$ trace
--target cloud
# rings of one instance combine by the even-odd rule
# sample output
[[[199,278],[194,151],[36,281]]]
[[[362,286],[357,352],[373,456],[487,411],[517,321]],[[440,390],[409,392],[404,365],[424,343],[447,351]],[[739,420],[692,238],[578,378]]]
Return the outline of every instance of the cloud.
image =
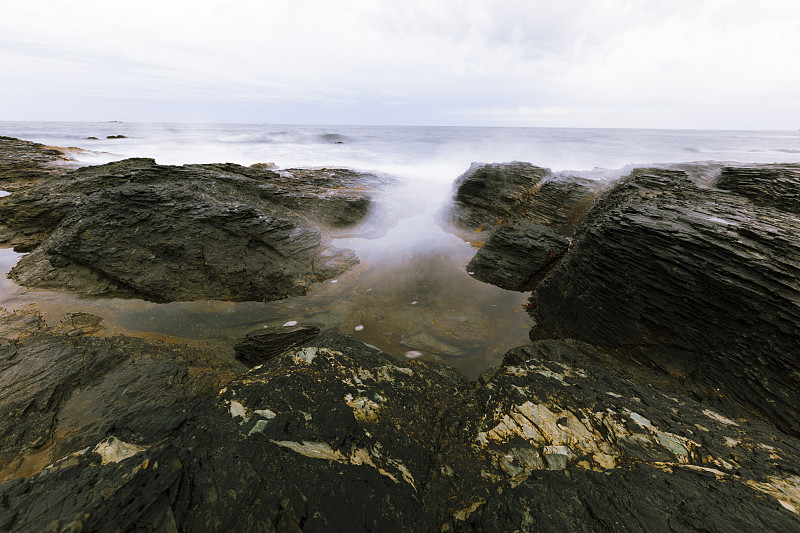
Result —
[[[70,104],[76,118],[93,118],[91,102],[101,97],[111,110],[115,96],[120,98],[119,117],[136,101],[169,120],[190,108],[208,119],[225,121],[228,108],[247,109],[254,122],[280,116],[290,121],[307,121],[310,114],[353,123],[377,123],[401,120],[438,124],[453,123],[551,125],[561,119],[594,127],[612,119],[615,124],[651,121],[656,128],[679,118],[684,127],[713,127],[724,115],[722,108],[760,109],[759,113],[742,113],[742,127],[792,127],[787,116],[763,101],[779,101],[784,109],[795,109],[800,82],[792,57],[800,47],[800,2],[775,0],[661,0],[566,0],[559,2],[528,0],[453,0],[392,2],[376,0],[308,0],[168,1],[28,0],[7,5],[0,26],[0,51],[4,64],[0,96],[20,118],[47,118],[59,104]],[[49,106],[35,106],[25,95],[49,96]],[[697,109],[714,111],[697,116]]]

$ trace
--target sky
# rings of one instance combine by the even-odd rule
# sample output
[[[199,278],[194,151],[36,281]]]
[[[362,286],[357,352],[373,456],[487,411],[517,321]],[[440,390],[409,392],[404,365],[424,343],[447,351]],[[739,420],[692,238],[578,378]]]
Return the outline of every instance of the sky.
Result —
[[[800,0],[289,0],[3,0],[0,19],[0,120],[94,120],[335,124],[679,128],[722,129],[800,129]]]

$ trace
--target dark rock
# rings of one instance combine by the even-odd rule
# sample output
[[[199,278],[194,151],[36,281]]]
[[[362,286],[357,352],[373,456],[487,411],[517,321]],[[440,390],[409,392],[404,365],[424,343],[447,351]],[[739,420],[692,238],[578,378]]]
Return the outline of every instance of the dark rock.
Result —
[[[117,135],[110,135],[105,138],[109,139],[121,139],[128,138],[124,135],[119,134]]]
[[[98,140],[98,137],[90,136],[85,139],[89,140]]]
[[[453,206],[442,215],[446,222],[464,230],[481,231],[495,228],[501,224],[524,219],[532,200],[542,181],[552,175],[550,171],[527,163],[512,162],[496,164],[483,164],[473,163],[469,170],[460,176],[454,184]]]
[[[123,337],[104,337],[90,336],[100,330],[100,318],[84,314],[71,314],[55,327],[48,327],[39,313],[28,311],[10,313],[0,310],[0,407],[4,415],[0,421],[0,480],[30,475],[52,463],[95,442],[113,427],[121,435],[125,425],[136,427],[139,431],[160,434],[170,430],[169,418],[180,414],[191,400],[203,394],[217,390],[222,383],[232,378],[238,369],[232,359],[209,349]]]
[[[725,167],[721,169],[720,174],[714,183],[715,186],[744,196],[758,206],[769,207],[800,215],[800,165],[759,165],[748,167]]]
[[[301,169],[276,172],[228,164],[175,167],[158,165],[151,159],[133,159],[74,170],[0,200],[0,216],[5,216],[0,232],[0,244],[14,246],[17,251],[35,251],[21,260],[10,275],[21,284],[49,289],[67,289],[84,294],[146,298],[155,301],[206,299],[245,300],[270,300],[305,294],[313,283],[336,276],[359,262],[352,252],[331,247],[328,243],[336,230],[352,227],[365,218],[370,208],[369,190],[384,183],[386,179],[345,169]]]
[[[740,195],[697,187],[683,172],[652,169],[621,180],[595,204],[575,236],[573,246],[560,263],[536,289],[531,307],[538,326],[532,333],[532,338],[575,338],[706,387],[710,394],[717,393],[734,401],[793,435],[800,435],[800,374],[796,373],[800,331],[795,327],[800,321],[800,218],[790,212],[755,205]]]
[[[72,161],[63,150],[36,143],[8,137],[0,136],[0,190],[13,191],[30,184],[63,172],[62,165]],[[0,230],[4,221],[4,216],[0,213]]]
[[[446,368],[413,361],[395,361],[349,337],[322,333],[308,345],[285,352],[228,384],[219,394],[196,403],[177,425],[145,436],[129,430],[124,439],[110,429],[92,445],[33,476],[0,484],[0,527],[17,531],[100,528],[111,522],[115,527],[183,531],[234,530],[441,531],[577,531],[615,529],[641,531],[748,529],[759,524],[772,530],[800,531],[800,519],[794,511],[800,503],[800,442],[760,422],[715,412],[684,396],[631,381],[591,356],[593,348],[555,341],[531,344],[486,382],[472,386]]]
[[[544,226],[531,223],[522,223],[514,225],[501,226],[484,245],[467,265],[467,269],[474,278],[508,290],[525,291],[532,290],[538,283],[555,265],[565,253],[569,245],[569,239]]]
[[[475,164],[463,175],[456,180],[453,205],[440,210],[439,218],[451,232],[481,248],[467,268],[476,279],[507,289],[522,291],[531,290],[558,261],[566,249],[569,237],[605,186],[605,182],[570,176],[554,175],[548,170],[525,163],[510,163],[485,165]]]
[[[248,333],[243,341],[234,347],[237,360],[250,367],[261,364],[278,355],[290,349],[305,343],[316,337],[320,331],[318,327],[306,325],[295,325],[297,326],[267,327]]]

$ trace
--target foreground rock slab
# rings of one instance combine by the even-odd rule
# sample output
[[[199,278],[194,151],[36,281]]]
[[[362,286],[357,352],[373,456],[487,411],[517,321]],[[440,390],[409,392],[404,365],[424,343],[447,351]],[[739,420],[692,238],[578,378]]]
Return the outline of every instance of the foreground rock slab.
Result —
[[[0,528],[19,531],[128,529],[192,531],[252,530],[363,531],[580,531],[605,529],[610,523],[620,530],[646,531],[758,529],[800,532],[800,442],[759,421],[709,409],[684,396],[631,381],[603,363],[605,355],[578,341],[542,341],[509,352],[504,366],[470,384],[446,368],[413,361],[395,361],[349,337],[323,333],[307,345],[289,350],[254,368],[190,409],[181,423],[160,430],[150,427],[121,434],[111,427],[91,445],[31,477],[0,483]]]
[[[571,250],[535,291],[531,305],[537,325],[531,335],[535,338],[575,338],[657,368],[679,378],[703,385],[710,394],[721,393],[792,435],[800,435],[800,376],[796,371],[800,354],[800,247],[800,226],[796,195],[800,182],[796,168],[753,167],[748,170],[737,168],[721,169],[719,186],[728,190],[698,187],[681,170],[640,169],[621,181],[597,201],[577,232]],[[776,171],[795,185],[771,181]],[[768,183],[769,195],[754,192]]]

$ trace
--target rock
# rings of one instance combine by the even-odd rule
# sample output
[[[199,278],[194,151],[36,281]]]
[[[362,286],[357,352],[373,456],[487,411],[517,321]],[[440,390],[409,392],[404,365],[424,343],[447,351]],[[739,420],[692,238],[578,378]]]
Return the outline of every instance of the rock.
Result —
[[[439,218],[452,232],[481,248],[466,269],[477,279],[509,290],[530,291],[558,261],[565,251],[574,230],[605,186],[605,182],[564,175],[554,175],[548,170],[525,163],[514,162],[488,165],[473,164],[467,172],[456,180],[453,205],[440,211]]]
[[[319,334],[320,329],[314,326],[302,325],[292,325],[294,326],[265,327],[251,332],[246,335],[245,339],[235,346],[236,359],[249,367],[261,364],[291,348],[301,345],[311,340]]]
[[[468,264],[467,269],[475,279],[509,290],[524,291],[532,290],[538,283],[555,265],[565,253],[569,245],[569,239],[543,225],[531,223],[522,223],[513,225],[505,225],[498,228],[489,240],[480,249]]]
[[[800,435],[800,374],[796,373],[800,332],[796,327],[800,319],[800,218],[791,212],[762,206],[766,204],[791,204],[791,194],[753,203],[739,193],[697,187],[683,172],[653,169],[639,171],[619,182],[598,201],[582,223],[569,252],[534,292],[531,308],[537,323],[531,338],[575,338],[705,387],[708,394],[727,397],[791,435]],[[722,186],[734,188],[730,172],[723,174]],[[749,191],[759,188],[755,181],[737,186]],[[781,195],[778,185],[769,194]]]
[[[92,136],[90,136],[85,139],[89,140],[99,140],[98,137]]]
[[[550,341],[526,345],[487,381],[471,385],[445,367],[413,361],[394,361],[350,337],[323,333],[308,344],[276,356],[195,404],[179,424],[158,432],[117,434],[113,428],[98,436],[95,442],[35,475],[0,484],[0,528],[17,531],[98,529],[111,521],[118,529],[212,530],[481,531],[602,530],[612,523],[619,530],[650,531],[745,529],[760,525],[771,530],[800,531],[800,442],[758,421],[713,411],[684,396],[633,382],[605,365],[595,349],[575,342]]]
[[[473,163],[469,170],[455,180],[454,189],[453,206],[440,213],[440,217],[447,223],[464,230],[481,231],[494,228],[503,223],[524,218],[533,197],[544,179],[552,175],[549,169],[540,168],[528,163],[512,162],[511,163],[489,164]]]
[[[370,206],[370,188],[379,187],[386,179],[345,169],[292,169],[279,173],[227,164],[174,167],[158,165],[151,159],[133,159],[74,170],[0,200],[0,245],[14,246],[17,251],[35,251],[21,260],[10,274],[19,284],[50,289],[66,289],[83,294],[142,298],[154,301],[209,299],[265,301],[305,294],[313,283],[339,275],[359,262],[352,252],[331,247],[329,242],[337,230],[353,227],[366,217]],[[374,222],[364,231],[373,231],[380,221]]]
[[[758,206],[770,207],[795,214],[800,216],[800,170],[800,165],[760,165],[749,167],[725,167],[721,169],[719,176],[714,183],[716,187],[736,193],[745,197]]]
[[[64,171],[63,165],[72,161],[63,150],[36,143],[8,137],[0,136],[0,190],[13,192],[24,186],[50,177]],[[0,213],[0,229],[5,218]]]
[[[265,163],[257,163],[250,165],[250,168],[253,168],[261,170],[276,170],[279,168],[278,165],[273,162],[269,162]]]
[[[124,135],[119,134],[117,135],[110,135],[105,138],[109,139],[121,139],[128,138]]]
[[[32,475],[43,467],[97,442],[97,437],[112,429],[119,436],[127,436],[130,431],[163,433],[181,418],[186,407],[199,395],[216,390],[239,371],[233,359],[210,349],[124,337],[106,337],[94,336],[100,329],[101,318],[81,313],[69,315],[54,327],[48,327],[40,315],[34,311],[7,312],[0,309],[0,408],[4,414],[0,424],[0,480]]]

